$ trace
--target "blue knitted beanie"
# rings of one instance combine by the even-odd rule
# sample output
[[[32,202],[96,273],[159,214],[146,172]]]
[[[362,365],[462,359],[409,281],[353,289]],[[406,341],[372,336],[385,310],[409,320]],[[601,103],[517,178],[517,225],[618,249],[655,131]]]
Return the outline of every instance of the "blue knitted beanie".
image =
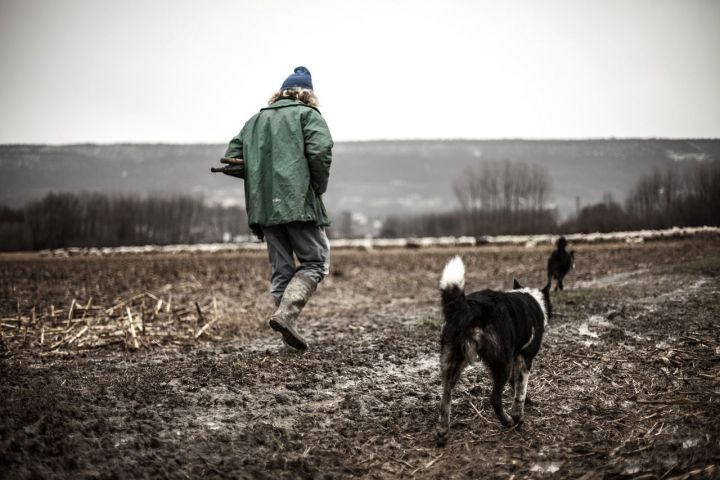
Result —
[[[312,80],[311,75],[308,69],[302,66],[300,66],[294,69],[294,73],[287,77],[287,79],[282,83],[281,90],[291,89],[296,88],[301,88],[311,90],[313,90]]]

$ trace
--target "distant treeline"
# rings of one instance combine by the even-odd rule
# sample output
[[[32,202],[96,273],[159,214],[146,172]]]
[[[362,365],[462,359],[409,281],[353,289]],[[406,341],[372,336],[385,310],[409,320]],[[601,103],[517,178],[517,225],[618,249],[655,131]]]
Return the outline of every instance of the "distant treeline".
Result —
[[[478,167],[467,170],[452,184],[461,208],[451,212],[389,217],[383,224],[380,237],[470,236],[548,233],[585,233],[685,226],[720,225],[720,161],[701,161],[687,160],[676,163],[673,168],[641,177],[630,190],[623,205],[607,194],[601,202],[581,207],[567,220],[560,222],[555,211],[549,204],[552,193],[552,180],[545,168],[521,162],[485,162]],[[171,196],[118,195],[99,193],[52,193],[19,209],[0,206],[0,250],[8,251],[82,247],[125,246],[155,244],[160,245],[228,241],[239,235],[250,235],[245,210],[240,207],[209,206],[200,198],[187,195]],[[347,235],[350,228],[344,229],[341,215],[331,233],[332,237]]]
[[[116,195],[99,193],[50,193],[40,200],[32,202],[19,210],[0,206],[0,249],[7,251],[50,249],[68,247],[99,247],[156,244],[161,245],[185,243],[218,242],[249,233],[246,214],[243,208],[237,207],[208,206],[199,198],[185,195],[173,196],[159,196]]]
[[[720,161],[683,161],[664,171],[657,170],[652,174],[641,177],[631,189],[623,205],[608,195],[599,203],[583,207],[575,216],[559,226],[560,230],[571,233],[583,233],[646,229],[658,229],[676,226],[720,226]]]
[[[663,228],[682,226],[720,225],[720,161],[684,161],[665,171],[657,170],[651,174],[640,178],[628,194],[624,206],[607,194],[601,202],[581,207],[573,216],[562,222],[558,221],[556,213],[547,204],[552,191],[552,183],[546,168],[519,162],[487,162],[476,169],[468,169],[454,182],[454,190],[461,206],[459,210],[442,213],[425,214],[409,217],[391,217],[385,222],[380,236],[389,237],[460,235],[480,236],[486,235],[552,233],[584,233]]]

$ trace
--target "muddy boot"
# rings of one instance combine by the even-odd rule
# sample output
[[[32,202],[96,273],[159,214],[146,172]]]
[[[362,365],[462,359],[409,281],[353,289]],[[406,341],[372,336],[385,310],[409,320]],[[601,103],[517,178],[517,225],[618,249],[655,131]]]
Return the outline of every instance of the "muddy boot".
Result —
[[[279,332],[283,335],[283,339],[285,343],[294,348],[301,350],[307,349],[307,343],[297,332],[295,326],[296,319],[305,305],[316,289],[317,283],[307,276],[300,274],[296,274],[289,283],[283,295],[278,308],[271,318],[269,324],[274,330]]]

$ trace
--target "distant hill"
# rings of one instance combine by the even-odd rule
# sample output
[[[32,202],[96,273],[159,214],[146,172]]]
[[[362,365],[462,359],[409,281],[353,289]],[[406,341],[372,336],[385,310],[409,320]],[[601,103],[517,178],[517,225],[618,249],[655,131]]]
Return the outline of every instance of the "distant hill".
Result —
[[[606,191],[621,201],[639,176],[687,159],[720,159],[720,140],[607,140],[558,141],[507,140],[485,141],[464,140],[347,142],[336,144],[326,205],[336,214],[345,211],[364,214],[368,217],[447,210],[458,206],[451,187],[453,180],[462,175],[465,168],[489,160],[514,160],[546,166],[553,180],[553,199],[561,214],[566,215],[575,210],[577,196],[583,204],[599,201]],[[202,195],[210,202],[242,203],[242,181],[219,174],[210,174],[209,170],[224,153],[225,145],[121,144],[106,145],[81,144],[60,146],[32,145],[0,145],[0,203],[16,208],[51,191],[94,191],[128,193],[186,193]]]

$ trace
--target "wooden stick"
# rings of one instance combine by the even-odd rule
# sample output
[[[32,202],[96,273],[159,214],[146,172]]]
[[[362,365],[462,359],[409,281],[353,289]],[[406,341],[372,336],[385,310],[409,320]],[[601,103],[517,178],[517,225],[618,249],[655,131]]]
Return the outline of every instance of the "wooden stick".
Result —
[[[217,317],[216,317],[206,324],[196,333],[194,338],[196,339],[200,337],[217,319]]]
[[[65,330],[60,332],[64,336],[60,340],[53,344],[49,349],[54,350],[67,341],[68,337],[66,336],[75,328],[75,324],[74,324],[69,327],[69,328]]]
[[[427,469],[430,467],[446,453],[444,452],[426,464],[423,469]],[[409,474],[413,477],[415,473],[423,468],[423,467],[419,467]]]
[[[390,459],[396,462],[404,465],[408,467],[409,468],[413,469],[416,467],[403,460],[392,457],[390,457]],[[305,451],[309,451],[311,447],[307,447],[309,448]]]
[[[9,322],[16,322],[21,323],[23,319],[19,319],[15,317],[2,317],[1,319],[0,317],[0,321],[4,323]]]
[[[89,328],[89,326],[85,326],[75,335],[67,341],[67,343],[68,345],[75,341],[76,340],[86,332]]]
[[[475,406],[472,401],[467,400],[469,401],[468,402],[472,408],[476,413],[478,417],[483,418],[484,418],[482,414],[480,412]]]
[[[198,324],[202,324],[206,322],[205,321],[200,307],[198,303],[196,302],[194,302],[198,316]]]
[[[136,334],[131,311],[129,307],[126,307],[126,310],[129,322],[131,338],[131,342],[129,347],[131,350],[135,350],[139,349],[139,346]]]
[[[163,304],[163,300],[159,298],[155,308],[154,313],[156,316],[160,311],[161,309]]]
[[[81,320],[84,320],[87,314],[88,309],[89,309],[92,302],[92,296],[85,307],[83,307],[83,314]]]
[[[106,311],[110,316],[114,310],[114,309],[119,308],[139,298],[146,296],[147,294],[146,292],[142,292],[144,293],[137,294],[127,298],[106,309]]]

